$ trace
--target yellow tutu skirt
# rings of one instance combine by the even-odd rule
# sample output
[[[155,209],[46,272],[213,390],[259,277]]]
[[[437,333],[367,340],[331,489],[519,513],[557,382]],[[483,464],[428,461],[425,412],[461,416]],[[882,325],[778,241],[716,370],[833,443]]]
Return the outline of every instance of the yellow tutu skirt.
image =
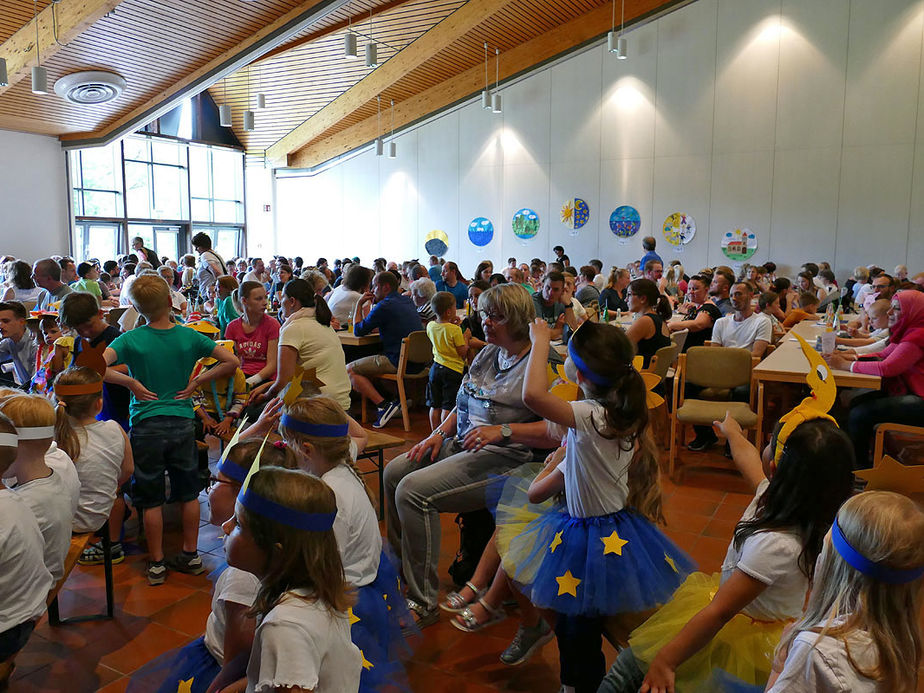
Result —
[[[770,675],[773,655],[787,621],[757,621],[739,612],[717,634],[709,644],[681,665],[676,671],[675,690],[680,693],[716,690],[710,683],[720,678],[733,678],[747,685],[765,686]],[[631,634],[629,643],[635,657],[645,670],[660,650],[677,635],[693,616],[709,604],[720,586],[720,574],[708,575],[696,572],[691,574],[677,590],[670,601]]]

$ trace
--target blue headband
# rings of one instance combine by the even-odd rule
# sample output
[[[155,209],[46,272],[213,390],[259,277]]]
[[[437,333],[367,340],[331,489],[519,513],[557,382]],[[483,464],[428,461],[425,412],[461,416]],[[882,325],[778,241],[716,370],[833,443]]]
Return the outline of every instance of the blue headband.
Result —
[[[310,513],[292,509],[258,495],[251,489],[247,489],[240,494],[237,499],[243,507],[250,511],[262,516],[293,528],[305,531],[320,532],[329,530],[333,527],[336,511],[332,513]]]
[[[225,458],[226,459],[221,460],[218,466],[218,471],[228,477],[242,484],[246,478],[248,470]]]
[[[348,424],[316,424],[302,421],[288,414],[284,414],[281,419],[281,426],[303,434],[318,437],[323,437],[334,438],[347,436],[349,429]]]
[[[924,575],[924,566],[905,570],[898,570],[892,569],[868,559],[852,547],[844,537],[836,519],[831,530],[832,543],[835,549],[847,563],[861,573],[879,581],[889,584],[903,584],[911,582]]]
[[[596,373],[590,369],[577,353],[573,339],[568,342],[568,353],[580,373],[588,380],[596,385],[603,387],[608,387],[612,385],[612,381]]]

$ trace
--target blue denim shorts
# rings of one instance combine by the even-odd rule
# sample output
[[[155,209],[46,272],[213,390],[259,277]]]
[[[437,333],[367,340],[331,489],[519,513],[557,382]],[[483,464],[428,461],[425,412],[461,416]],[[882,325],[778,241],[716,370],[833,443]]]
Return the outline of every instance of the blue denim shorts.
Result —
[[[193,419],[174,416],[153,416],[136,423],[131,427],[130,438],[134,459],[134,468],[131,491],[134,505],[139,508],[162,506],[166,501],[165,473],[169,474],[171,486],[171,502],[187,502],[196,499],[203,487],[198,474],[197,454]]]

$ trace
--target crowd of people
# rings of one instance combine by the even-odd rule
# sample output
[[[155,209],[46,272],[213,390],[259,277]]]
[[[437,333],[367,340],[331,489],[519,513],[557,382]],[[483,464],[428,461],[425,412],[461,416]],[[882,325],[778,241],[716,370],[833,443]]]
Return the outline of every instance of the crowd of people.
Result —
[[[452,261],[324,259],[308,266],[301,257],[223,258],[200,232],[189,255],[165,259],[134,238],[131,253],[112,259],[2,259],[0,283],[0,688],[62,576],[72,533],[108,532],[112,562],[122,561],[121,528],[130,511],[142,516],[149,585],[163,585],[171,571],[198,575],[199,496],[207,488],[211,523],[224,527],[228,565],[216,583],[204,636],[152,664],[170,692],[192,679],[191,691],[374,691],[405,683],[404,663],[417,632],[451,613],[452,625],[469,634],[495,624],[507,599],[517,600],[522,622],[500,661],[520,665],[553,638],[558,640],[563,691],[911,691],[920,664],[924,511],[896,492],[855,492],[853,470],[869,466],[876,424],[924,422],[924,274],[862,266],[840,282],[827,263],[806,262],[790,280],[774,264],[708,267],[689,275],[678,259],[666,265],[647,236],[641,260],[605,271],[600,259],[575,268],[560,245],[550,261],[479,263],[470,278]],[[760,359],[794,326],[835,308],[852,316],[824,358],[829,367],[882,377],[880,390],[845,393],[830,419],[807,420],[781,441],[750,443],[732,417],[697,429],[687,448],[697,453],[725,440],[728,454],[755,494],[736,527],[720,575],[708,576],[658,528],[663,518],[659,465],[644,380],[632,363],[638,354],[646,368],[657,351],[684,334],[683,349],[705,345],[745,349]],[[428,336],[432,353],[407,372],[426,370],[430,434],[384,468],[386,543],[376,520],[376,501],[355,466],[369,435],[349,414],[357,396],[376,406],[373,428],[386,428],[401,409],[376,378],[397,373],[404,340],[418,331]],[[440,513],[482,519],[489,510],[489,538],[457,591],[439,598]],[[177,502],[183,522],[181,553],[165,556],[163,506]],[[571,402],[550,390],[549,368],[561,366],[580,394]],[[380,353],[353,352],[337,334],[380,335]],[[99,566],[107,557],[101,540],[85,548],[80,563]],[[208,465],[208,436],[224,441],[217,469]],[[622,649],[614,666],[606,671],[602,637]]]

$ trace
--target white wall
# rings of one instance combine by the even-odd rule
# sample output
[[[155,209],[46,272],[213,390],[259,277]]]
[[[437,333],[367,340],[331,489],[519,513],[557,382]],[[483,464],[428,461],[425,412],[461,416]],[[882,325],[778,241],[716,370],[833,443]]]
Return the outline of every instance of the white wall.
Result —
[[[48,254],[69,254],[68,213],[66,179],[66,157],[57,138],[0,130],[0,228],[0,255],[9,254],[31,262]]]
[[[641,256],[640,237],[651,233],[665,259],[681,258],[688,270],[726,262],[719,245],[725,231],[746,226],[758,234],[760,246],[752,262],[774,261],[790,268],[808,260],[830,260],[840,277],[856,265],[907,263],[913,272],[924,268],[924,0],[700,0],[628,34],[630,59],[618,62],[601,44],[503,88],[504,114],[494,116],[473,102],[398,137],[398,159],[376,158],[371,150],[313,177],[276,180],[276,236],[278,252],[316,258],[358,254],[367,263],[380,254],[395,259],[425,256],[424,238],[431,229],[443,229],[450,237],[449,255],[469,274],[480,259],[550,257],[553,245],[562,244],[576,265],[598,256],[607,264],[624,264]],[[664,218],[679,210],[696,219],[697,236],[678,256],[659,232]],[[642,215],[642,231],[627,245],[620,245],[607,226],[610,212],[620,204],[632,204]],[[588,201],[592,219],[572,237],[558,218],[562,203],[575,195]],[[542,219],[538,236],[523,244],[510,229],[514,212],[530,206]],[[491,245],[478,249],[467,240],[466,228],[475,216],[489,217],[496,228]]]

